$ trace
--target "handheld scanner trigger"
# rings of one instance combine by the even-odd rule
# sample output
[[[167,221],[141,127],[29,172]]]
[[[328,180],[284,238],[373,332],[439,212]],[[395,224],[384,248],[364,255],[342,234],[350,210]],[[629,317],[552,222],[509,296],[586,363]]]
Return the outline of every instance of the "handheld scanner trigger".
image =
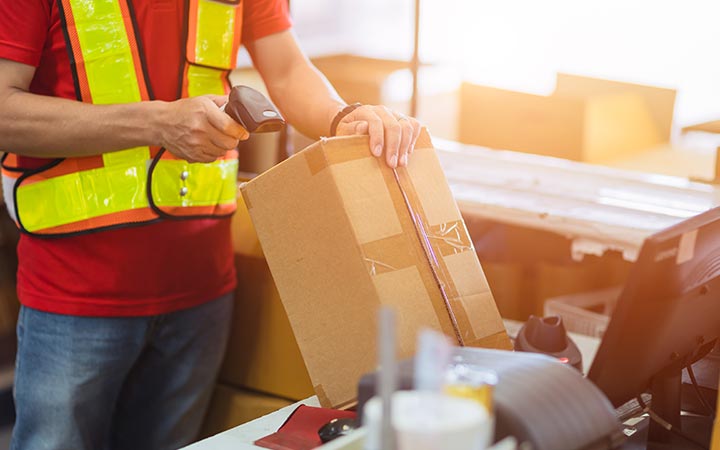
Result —
[[[269,100],[262,94],[256,90],[246,86],[239,85],[233,87],[230,93],[228,102],[223,108],[227,114],[246,129],[250,133],[262,133],[282,130],[285,124],[285,121]]]

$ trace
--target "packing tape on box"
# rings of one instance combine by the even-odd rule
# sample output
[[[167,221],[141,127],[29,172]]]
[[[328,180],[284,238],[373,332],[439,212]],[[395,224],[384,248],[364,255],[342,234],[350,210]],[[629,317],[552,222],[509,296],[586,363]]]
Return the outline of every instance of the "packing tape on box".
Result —
[[[471,239],[462,220],[430,226],[409,174],[405,168],[382,170],[386,186],[398,185],[400,197],[392,196],[396,212],[407,211],[411,219],[409,224],[402,223],[402,234],[363,244],[361,249],[371,277],[413,266],[419,258],[427,260],[432,276],[421,276],[431,300],[434,296],[430,294],[439,290],[443,304],[432,303],[438,317],[445,316],[449,318],[449,324],[441,321],[441,327],[446,334],[455,336],[457,341],[461,345],[478,342],[459,293],[443,257],[466,251],[474,251]],[[350,145],[342,152],[305,152],[304,155],[310,174],[315,175],[332,165],[373,157],[366,146]],[[431,148],[432,144],[426,131],[422,132],[417,142],[416,148]],[[393,248],[412,247],[395,253],[391,262],[385,251],[389,244]],[[414,234],[419,238],[420,248],[407,242],[405,236]],[[334,138],[356,140],[357,136]]]
[[[475,251],[471,239],[463,221],[458,219],[457,221],[445,223],[429,227],[427,231],[427,236],[429,240],[437,249],[442,256],[446,256],[459,253],[466,251]]]
[[[368,270],[371,276],[377,275],[411,267],[416,265],[415,251],[413,249],[405,234],[404,233],[363,244],[361,250],[365,259]],[[396,249],[396,253],[390,262],[388,259],[387,252],[388,248]]]
[[[472,242],[464,226],[459,226],[458,221],[433,227],[428,226],[427,216],[422,207],[417,193],[406,169],[400,168],[391,170],[402,195],[406,209],[410,215],[415,229],[435,280],[436,285],[439,290],[448,316],[458,343],[462,346],[477,340],[461,298],[443,256],[464,251],[473,250]]]
[[[507,334],[508,333],[504,330],[493,334],[477,340],[471,345],[485,348],[502,349],[512,350],[513,348],[508,346],[509,343]]]
[[[369,146],[349,146],[342,152],[303,152],[307,165],[311,174],[315,175],[331,165],[372,157],[368,149]],[[341,140],[356,141],[359,136],[345,136],[333,138],[335,140]],[[320,142],[326,142],[329,138],[323,137]]]

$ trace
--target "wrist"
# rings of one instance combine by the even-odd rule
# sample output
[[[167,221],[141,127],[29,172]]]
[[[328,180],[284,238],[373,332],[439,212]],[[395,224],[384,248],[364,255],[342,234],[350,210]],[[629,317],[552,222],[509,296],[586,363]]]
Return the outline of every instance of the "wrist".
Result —
[[[338,126],[342,119],[348,115],[356,109],[363,105],[360,103],[354,103],[349,105],[342,105],[339,109],[335,110],[335,114],[332,118],[329,131],[329,136],[336,136]]]
[[[325,130],[330,130],[332,123],[336,116],[343,108],[347,106],[345,103],[333,102],[331,106],[328,107],[326,114],[325,126]],[[330,136],[330,134],[327,135]]]
[[[170,109],[171,103],[162,101],[153,101],[147,102],[147,106],[145,109],[145,114],[141,114],[146,129],[148,142],[154,146],[165,146],[164,130],[169,122]]]

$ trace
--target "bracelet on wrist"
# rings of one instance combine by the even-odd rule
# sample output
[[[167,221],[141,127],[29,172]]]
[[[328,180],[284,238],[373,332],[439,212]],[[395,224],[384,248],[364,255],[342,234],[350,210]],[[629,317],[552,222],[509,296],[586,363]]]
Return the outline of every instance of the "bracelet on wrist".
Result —
[[[346,116],[356,109],[363,105],[360,103],[354,103],[346,106],[336,114],[331,124],[330,129],[330,137],[336,136],[337,132],[337,128],[341,120]]]

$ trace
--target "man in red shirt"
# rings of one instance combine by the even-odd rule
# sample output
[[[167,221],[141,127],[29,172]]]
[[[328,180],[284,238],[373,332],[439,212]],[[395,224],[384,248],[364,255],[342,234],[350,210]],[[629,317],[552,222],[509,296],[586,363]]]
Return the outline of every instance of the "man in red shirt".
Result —
[[[19,243],[18,293],[22,306],[18,327],[18,351],[15,390],[17,415],[12,449],[67,448],[176,448],[193,441],[198,431],[226,345],[235,281],[229,219],[223,216],[177,220],[161,214],[143,222],[119,224],[49,237],[24,230]],[[248,133],[218,109],[227,99],[217,95],[187,96],[188,70],[206,70],[187,55],[187,30],[201,20],[188,7],[208,0],[27,0],[0,0],[0,148],[13,156],[16,165],[3,174],[22,173],[21,178],[4,177],[5,194],[16,213],[35,206],[17,203],[22,176],[44,171],[63,160],[78,162],[75,173],[60,173],[56,180],[79,173],[82,163],[122,154],[123,149],[163,147],[174,160],[208,163],[222,160]],[[417,122],[380,106],[347,106],[301,52],[292,33],[285,0],[246,0],[236,3],[236,29],[249,52],[274,101],[288,121],[306,135],[316,137],[328,135],[332,125],[337,134],[369,134],[372,152],[393,167],[405,164],[420,130]],[[108,8],[122,12],[128,36],[135,35],[129,47],[137,65],[142,65],[143,101],[112,102],[84,96],[83,75],[94,89],[104,81],[85,74],[92,70],[92,53],[79,53],[77,42],[88,43],[74,31],[84,26],[77,13],[90,4],[89,15]],[[87,35],[113,32],[103,28],[108,21],[98,19],[99,29],[90,27]],[[74,206],[80,200],[59,198],[60,205]],[[113,191],[104,201],[113,202]],[[48,180],[39,178],[36,187]]]

